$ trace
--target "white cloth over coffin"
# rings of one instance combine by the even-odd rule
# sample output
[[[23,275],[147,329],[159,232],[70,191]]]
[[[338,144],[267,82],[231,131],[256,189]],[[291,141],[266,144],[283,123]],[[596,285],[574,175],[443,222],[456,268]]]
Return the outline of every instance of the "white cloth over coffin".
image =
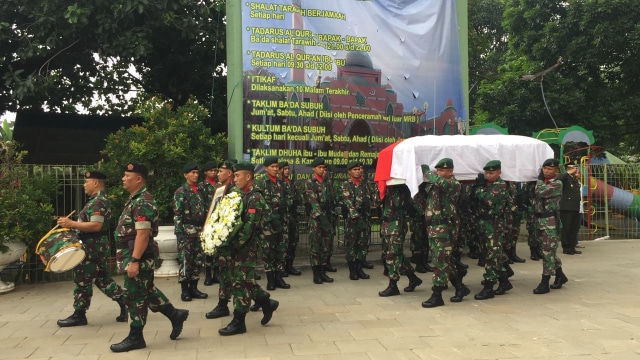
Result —
[[[396,146],[393,152],[390,176],[394,178],[404,179],[413,197],[418,191],[418,187],[423,181],[422,171],[420,165],[427,164],[433,171],[438,161],[443,158],[451,158],[454,163],[454,176],[460,180],[471,180],[476,178],[479,173],[483,173],[483,168],[489,160],[500,160],[502,164],[501,178],[507,181],[532,181],[536,179],[543,163],[546,159],[555,157],[551,147],[545,142],[529,137],[513,135],[426,135],[406,139]]]

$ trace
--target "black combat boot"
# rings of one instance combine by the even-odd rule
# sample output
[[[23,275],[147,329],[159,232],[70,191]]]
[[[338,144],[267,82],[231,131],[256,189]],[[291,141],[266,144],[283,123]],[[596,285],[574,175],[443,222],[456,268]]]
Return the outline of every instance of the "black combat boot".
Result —
[[[323,265],[322,265],[325,272],[337,272],[337,268],[331,265],[333,264],[330,263],[330,259],[327,259],[327,263]]]
[[[187,302],[192,301],[190,287],[190,282],[186,280],[180,282],[181,286],[181,300],[185,302]]]
[[[495,295],[504,295],[505,293],[513,288],[513,286],[510,282],[507,275],[505,274],[499,278],[499,283],[497,288],[494,292]]]
[[[425,308],[431,308],[444,305],[444,302],[442,298],[442,292],[444,288],[443,286],[433,286],[432,289],[433,292],[430,298],[422,303],[422,307]]]
[[[139,326],[131,326],[129,335],[123,340],[119,343],[110,345],[111,352],[126,352],[137,349],[141,349],[146,347],[146,343],[143,336],[143,327]]]
[[[478,259],[477,266],[481,267],[485,267],[486,263],[486,260],[484,254],[480,253]]]
[[[362,268],[367,269],[373,269],[374,267],[375,266],[371,263],[367,262],[366,258],[362,260],[360,260],[360,265],[361,263]]]
[[[389,279],[389,283],[386,289],[377,293],[382,297],[386,297],[400,295],[400,292],[397,286],[397,280]]]
[[[273,314],[279,306],[279,302],[270,298],[270,294],[265,292],[265,295],[255,299],[255,303],[259,304],[262,309],[263,314],[263,318],[261,320],[261,324],[264,325],[268,324],[271,319]]]
[[[470,294],[470,290],[467,286],[463,284],[462,279],[461,277],[451,277],[450,281],[454,285],[455,291],[455,292],[454,296],[450,298],[451,303],[452,302],[461,302],[465,296],[469,295]]]
[[[535,261],[539,261],[540,259],[539,254],[538,256],[538,251],[537,247],[533,246],[530,246],[530,259]]]
[[[473,299],[480,300],[484,300],[494,298],[495,294],[493,288],[495,281],[490,281],[485,279],[483,282],[483,286],[484,286],[480,293],[476,294]]]
[[[293,263],[294,259],[292,258],[288,258],[286,261],[285,268],[285,272],[290,275],[299,276],[301,275],[301,271],[293,267]]]
[[[275,276],[275,286],[278,288],[284,289],[288,289],[291,287],[290,284],[286,283],[284,279],[283,280],[284,271],[276,271],[274,272]]]
[[[404,292],[413,292],[417,286],[421,285],[423,281],[419,278],[416,276],[414,272],[411,272],[407,274],[408,279],[409,277],[409,282],[408,286],[404,288]]]
[[[568,282],[568,278],[566,276],[563,272],[561,267],[560,267],[556,269],[556,275],[554,281],[550,286],[551,289],[558,289],[562,288],[562,285]]]
[[[199,291],[198,287],[198,280],[192,280],[190,284],[190,289],[191,297],[194,299],[204,299],[208,298],[208,294],[203,292]]]
[[[468,256],[470,259],[478,259],[479,255],[478,254],[478,250],[474,248],[470,247],[469,251]]]
[[[312,266],[313,280],[314,284],[321,284],[323,283],[321,275],[321,265],[314,265],[316,266]]]
[[[74,310],[74,313],[65,319],[59,320],[57,321],[57,325],[61,327],[83,326],[88,324],[85,310]]]
[[[504,263],[503,264],[504,269],[505,267],[506,274],[508,278],[512,277],[515,274],[513,270],[508,262],[508,261]]]
[[[212,268],[211,266],[205,266],[204,270],[205,278],[204,282],[202,283],[206,286],[210,286],[213,285],[213,281]]]
[[[356,267],[356,273],[360,279],[370,279],[370,276],[363,271],[363,264],[362,266],[363,261],[361,260],[357,260],[355,261]]]
[[[356,271],[356,266],[357,268],[356,261],[348,261],[347,264],[348,264],[349,272],[349,279],[352,280],[359,280],[359,277]]]
[[[321,267],[320,270],[320,276],[322,281],[325,282],[330,283],[334,282],[334,279],[328,276],[327,276],[325,267]]]
[[[540,283],[533,291],[534,294],[545,294],[550,292],[550,288],[549,283],[550,279],[550,275],[542,275],[542,278]]]
[[[469,266],[468,265],[461,262],[461,255],[462,254],[458,253],[455,255],[455,259],[454,263],[457,269],[468,269]]]
[[[172,326],[172,330],[170,334],[170,339],[176,340],[182,331],[184,322],[186,321],[189,315],[189,311],[185,309],[176,309],[171,303],[160,306],[160,312],[168,318],[171,322]]]
[[[127,308],[125,302],[125,301],[122,297],[115,301],[119,304],[120,310],[120,314],[116,317],[116,321],[119,322],[127,322],[128,318],[128,313]]]
[[[253,306],[252,304],[249,310],[252,312],[256,312],[260,310],[261,308],[261,307],[258,303],[254,302]]]
[[[222,336],[227,336],[239,334],[246,333],[245,316],[247,314],[235,311],[233,313],[233,318],[231,322],[225,327],[218,330],[219,334]]]
[[[511,249],[509,254],[509,258],[515,263],[522,263],[526,262],[526,260],[518,256],[516,250],[516,245],[513,245]]]
[[[229,312],[228,304],[229,300],[223,298],[219,298],[219,301],[216,307],[214,307],[211,311],[206,313],[205,316],[208,319],[213,319],[222,317],[230,315],[230,310]]]
[[[276,290],[276,277],[274,271],[268,271],[266,272],[267,280],[267,290],[271,291]]]

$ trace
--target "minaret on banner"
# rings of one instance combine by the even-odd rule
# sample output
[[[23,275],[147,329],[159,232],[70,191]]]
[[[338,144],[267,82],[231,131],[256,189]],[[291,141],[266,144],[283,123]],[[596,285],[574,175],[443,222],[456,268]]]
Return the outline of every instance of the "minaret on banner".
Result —
[[[301,0],[292,0],[292,5],[295,6],[297,11],[292,12],[292,26],[294,33],[298,30],[304,30],[304,21],[301,15]],[[301,66],[297,66],[291,70],[291,82],[299,83],[303,86],[305,82],[304,75],[304,68]],[[295,60],[299,54],[305,54],[304,45],[296,45],[292,44],[291,47],[294,58],[294,60],[298,65],[298,60]]]

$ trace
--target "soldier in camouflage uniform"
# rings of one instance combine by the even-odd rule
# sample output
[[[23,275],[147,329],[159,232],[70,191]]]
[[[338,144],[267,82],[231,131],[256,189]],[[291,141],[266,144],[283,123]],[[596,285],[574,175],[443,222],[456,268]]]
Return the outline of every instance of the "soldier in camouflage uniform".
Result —
[[[205,260],[199,235],[202,229],[207,212],[204,199],[197,186],[197,182],[199,173],[197,163],[188,163],[183,168],[185,183],[175,190],[173,198],[174,232],[177,237],[177,245],[179,268],[178,281],[181,285],[181,301],[190,301],[194,298],[199,299],[206,299],[209,295],[198,290],[197,286],[202,268]]]
[[[512,218],[510,226],[505,235],[505,245],[503,248],[505,253],[509,260],[509,263],[523,263],[526,261],[517,255],[516,249],[522,223],[526,209],[525,200],[525,193],[524,184],[519,182],[508,182],[510,191],[515,204],[515,208],[512,213]]]
[[[411,199],[409,190],[406,185],[390,185],[388,180],[383,201],[381,229],[380,233],[386,248],[384,252],[385,256],[385,264],[389,279],[388,287],[384,290],[379,292],[379,296],[384,297],[399,295],[400,294],[397,283],[401,275],[406,275],[409,279],[409,285],[403,289],[406,292],[413,292],[418,285],[422,284],[422,280],[417,277],[410,262],[404,255],[404,244],[407,227],[407,214],[408,210],[411,205]]]
[[[92,282],[105,294],[120,305],[120,314],[115,321],[122,322],[127,321],[127,312],[122,289],[112,278],[108,271],[105,260],[109,255],[109,248],[108,229],[111,213],[110,203],[105,194],[104,189],[106,177],[103,173],[96,171],[89,171],[85,172],[84,191],[90,198],[79,214],[77,222],[67,218],[59,218],[56,223],[62,227],[72,229],[77,231],[82,242],[86,255],[83,261],[72,270],[75,285],[74,294],[74,313],[66,319],[58,320],[58,326],[65,327],[87,325],[86,312],[90,307],[93,290]]]
[[[298,226],[298,216],[297,209],[299,202],[299,195],[294,180],[290,178],[290,171],[289,162],[283,161],[278,164],[280,178],[282,179],[283,183],[286,202],[286,209],[284,219],[284,235],[288,244],[285,262],[285,276],[292,275],[301,276],[301,271],[293,267],[294,260],[296,255],[296,249],[299,241]]]
[[[265,214],[263,224],[263,235],[260,242],[262,252],[264,267],[267,277],[267,290],[275,290],[276,288],[289,289],[290,285],[283,280],[285,257],[287,250],[288,244],[284,235],[284,219],[287,209],[283,181],[277,177],[278,169],[278,158],[273,156],[265,157],[263,163],[266,173],[265,177],[256,181],[256,186],[263,195],[269,211]]]
[[[232,297],[233,258],[230,248],[223,247],[218,249],[214,257],[217,265],[219,278],[219,300],[217,306],[204,316],[208,319],[214,319],[230,315],[228,304]],[[233,181],[233,163],[227,160],[218,164],[218,178],[219,182],[216,185],[216,190],[214,194],[212,212],[222,198],[233,191],[234,186]]]
[[[427,202],[425,188],[427,183],[423,182],[420,186],[420,190],[413,198],[411,204],[412,208],[410,212],[410,229],[411,233],[410,240],[410,250],[412,254],[412,261],[416,264],[415,271],[421,273],[425,273],[434,269],[428,264],[429,248],[429,241],[426,229],[425,217],[426,205]],[[425,169],[428,169],[428,166],[423,168],[423,174]]]
[[[122,178],[123,188],[131,195],[126,203],[115,230],[116,242],[118,248],[116,256],[118,263],[119,270],[126,273],[124,280],[124,286],[130,320],[130,333],[122,342],[111,345],[110,349],[114,352],[123,352],[147,347],[142,333],[147,320],[148,310],[161,313],[171,320],[172,328],[169,338],[173,340],[177,339],[189,314],[188,310],[176,309],[167,298],[154,284],[154,272],[158,259],[158,247],[153,237],[157,235],[158,227],[158,210],[154,197],[146,190],[146,179],[149,174],[145,165],[138,163],[128,163],[124,168],[124,174]]]
[[[453,177],[453,160],[449,158],[443,158],[435,165],[436,173],[426,171],[424,175],[426,184],[425,189],[427,202],[426,203],[425,219],[427,226],[427,231],[433,258],[434,268],[432,294],[430,298],[422,303],[422,307],[429,308],[445,305],[442,296],[442,292],[449,280],[456,289],[454,296],[449,299],[453,302],[461,302],[464,296],[468,295],[470,291],[462,282],[462,277],[457,272],[453,263],[452,254],[454,237],[457,233],[454,227],[458,223],[457,206],[462,185]]]
[[[513,275],[506,256],[503,251],[503,245],[508,212],[513,211],[513,200],[507,183],[500,178],[501,170],[501,162],[497,160],[490,160],[483,168],[485,174],[479,174],[473,196],[477,200],[478,210],[477,227],[480,233],[480,239],[484,242],[486,251],[486,258],[484,278],[482,291],[475,295],[474,299],[481,300],[493,298],[495,294],[502,295],[513,287],[508,278]],[[499,288],[494,292],[493,287],[499,279]]]
[[[370,232],[369,213],[372,201],[371,194],[368,183],[362,180],[362,164],[356,161],[352,161],[347,164],[347,171],[350,179],[343,182],[341,186],[341,200],[344,208],[345,222],[345,242],[346,258],[350,272],[349,277],[352,280],[367,279],[371,278],[368,274],[364,273],[362,263],[368,250],[368,236]]]
[[[339,220],[339,214],[336,210],[338,196],[333,185],[331,169],[325,167],[325,171],[323,179],[328,194],[327,198],[331,200],[327,205],[328,210],[327,214],[331,228],[326,254],[326,258],[325,265],[323,265],[325,272],[337,272],[337,268],[331,264],[331,260],[334,248],[334,242],[336,234],[336,230]]]
[[[198,188],[203,198],[204,203],[207,210],[209,209],[211,204],[218,180],[218,173],[217,164],[213,161],[206,161],[202,168],[205,175],[204,179],[198,184]],[[205,255],[205,265],[204,269],[205,279],[203,283],[206,287],[218,282],[216,274],[218,273],[217,264],[212,255]]]
[[[540,240],[537,222],[537,218],[535,214],[535,193],[536,181],[528,182],[524,185],[525,204],[526,208],[525,213],[526,228],[528,233],[527,240],[530,251],[530,259],[536,261],[543,257],[541,247],[541,242]]]
[[[326,167],[323,158],[316,158],[311,164],[313,172],[313,176],[305,182],[305,189],[306,201],[310,208],[308,227],[310,254],[310,262],[313,273],[313,282],[320,285],[324,282],[333,282],[333,279],[326,275],[326,267],[331,236],[334,228],[332,226],[329,218],[332,216],[332,192],[324,179]]]
[[[474,190],[474,184],[466,182],[461,182],[461,194],[458,207],[460,219],[460,227],[458,235],[458,245],[461,249],[466,245],[469,249],[468,257],[472,259],[478,259],[480,250],[475,229],[476,224],[475,213],[475,203],[471,196]]]
[[[231,237],[223,248],[227,248],[233,260],[233,285],[234,309],[232,321],[225,327],[218,330],[220,335],[225,336],[246,333],[245,317],[249,309],[252,300],[259,304],[263,312],[262,325],[266,325],[270,320],[274,311],[278,308],[279,302],[270,299],[270,294],[262,289],[254,280],[254,274],[256,265],[258,248],[257,244],[264,218],[269,210],[260,190],[254,184],[254,165],[250,163],[240,163],[234,166],[234,174],[235,186],[232,190],[242,197],[243,203],[241,217],[242,225],[237,233]]]
[[[559,231],[560,225],[558,211],[563,188],[562,182],[557,178],[559,162],[555,159],[547,159],[544,163],[536,184],[535,192],[536,198],[536,206],[535,210],[538,223],[538,228],[541,235],[542,251],[544,256],[543,261],[543,269],[541,282],[533,291],[534,294],[543,294],[547,293],[552,289],[560,289],[568,280],[562,269],[562,262],[556,255],[559,239]],[[551,286],[549,285],[550,277],[555,275],[555,281]]]

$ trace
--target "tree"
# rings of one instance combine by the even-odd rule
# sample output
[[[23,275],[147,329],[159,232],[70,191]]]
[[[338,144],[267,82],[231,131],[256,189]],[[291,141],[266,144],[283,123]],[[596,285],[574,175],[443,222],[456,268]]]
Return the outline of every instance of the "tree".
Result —
[[[154,96],[161,97],[177,107],[192,99],[202,104],[210,104],[214,74],[221,75],[221,70],[216,70],[225,60],[224,46],[225,30],[223,21],[225,5],[223,0],[186,1],[182,0],[94,0],[86,2],[67,0],[6,0],[0,3],[0,85],[0,112],[44,108],[57,112],[76,112],[76,106],[81,105],[91,113],[130,114],[141,101]],[[226,119],[225,81],[218,81],[212,108],[216,119]],[[128,98],[131,90],[142,94],[140,101]],[[210,125],[218,130],[225,130],[226,122]]]
[[[640,150],[640,140],[636,135],[640,130],[640,124],[633,118],[640,109],[640,85],[637,80],[640,74],[640,26],[640,11],[635,0],[606,1],[558,0],[508,0],[503,15],[503,24],[508,40],[508,48],[498,69],[498,78],[494,80],[483,80],[475,97],[475,120],[480,123],[492,121],[509,128],[511,133],[530,135],[532,131],[554,127],[551,115],[559,127],[578,125],[594,131],[597,141],[611,150],[623,151]],[[564,65],[545,75],[530,82],[518,80],[522,74],[534,74],[555,64],[561,56],[564,60]]]
[[[207,109],[193,101],[189,101],[185,104],[174,108],[173,104],[166,103],[158,99],[151,99],[140,107],[136,115],[146,119],[142,125],[120,130],[108,137],[103,154],[107,157],[101,167],[110,178],[110,183],[120,185],[124,166],[130,162],[140,162],[145,164],[151,173],[147,181],[147,186],[157,201],[162,222],[172,222],[172,205],[173,193],[184,181],[181,169],[188,162],[194,161],[201,164],[209,160],[221,160],[226,149],[226,140],[222,134],[211,136],[203,121],[208,115]],[[113,209],[122,209],[128,194],[118,185],[109,187],[109,193],[114,201]]]
[[[2,124],[0,128],[0,140],[5,141],[11,141],[13,138],[13,123],[11,123],[5,119],[3,119]]]

